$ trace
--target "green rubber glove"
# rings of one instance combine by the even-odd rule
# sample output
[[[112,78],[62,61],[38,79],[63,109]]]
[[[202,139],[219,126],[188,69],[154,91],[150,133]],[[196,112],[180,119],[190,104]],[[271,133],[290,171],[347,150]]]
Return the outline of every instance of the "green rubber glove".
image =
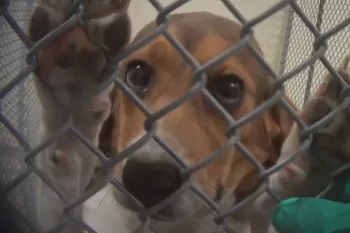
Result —
[[[309,198],[291,198],[281,202],[276,208],[274,212],[272,222],[276,230],[280,233],[350,233],[350,173],[347,173],[337,179],[336,183],[325,199]]]

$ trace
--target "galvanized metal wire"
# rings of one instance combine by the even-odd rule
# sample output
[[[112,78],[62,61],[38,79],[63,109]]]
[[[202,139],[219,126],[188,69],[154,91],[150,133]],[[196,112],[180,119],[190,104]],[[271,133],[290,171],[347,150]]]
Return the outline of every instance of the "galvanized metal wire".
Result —
[[[85,97],[88,99],[112,83],[122,90],[128,97],[134,101],[147,118],[145,125],[146,134],[138,141],[131,146],[108,159],[67,121],[66,126],[46,141],[39,144],[35,139],[36,121],[30,121],[26,119],[40,119],[39,111],[40,107],[36,99],[30,76],[36,65],[36,56],[41,49],[71,26],[78,23],[83,9],[76,7],[77,13],[37,43],[31,44],[24,32],[34,1],[0,1],[0,56],[1,62],[0,103],[0,130],[0,151],[1,181],[5,186],[6,193],[14,197],[19,216],[32,232],[38,231],[31,216],[34,216],[33,200],[35,185],[32,178],[37,175],[58,193],[57,189],[34,164],[34,160],[38,154],[55,140],[64,132],[68,130],[87,146],[101,162],[103,168],[111,168],[147,142],[152,139],[182,165],[186,174],[192,174],[216,160],[223,152],[232,147],[236,147],[258,170],[261,180],[261,187],[250,196],[231,209],[224,212],[202,191],[190,179],[176,192],[160,203],[140,213],[143,224],[137,231],[150,227],[150,217],[163,208],[184,192],[190,189],[204,201],[217,214],[214,218],[219,230],[228,230],[224,223],[225,218],[246,205],[267,189],[270,175],[280,169],[291,160],[308,149],[312,140],[312,132],[323,123],[321,122],[308,127],[299,119],[297,114],[284,98],[285,90],[291,95],[300,107],[316,87],[323,75],[319,72],[329,72],[346,87],[339,75],[331,64],[342,58],[344,54],[350,52],[350,15],[350,6],[348,2],[338,0],[337,4],[344,4],[345,11],[342,18],[330,10],[334,5],[332,1],[320,0],[306,1],[282,0],[248,21],[230,0],[220,0],[243,26],[239,43],[233,45],[224,52],[205,64],[201,64],[186,50],[182,44],[167,31],[169,24],[168,15],[191,0],[177,0],[166,6],[155,0],[148,0],[158,12],[156,20],[158,26],[155,31],[130,47],[115,58],[114,65],[130,54],[148,44],[159,35],[164,35],[195,71],[193,78],[193,85],[189,92],[159,111],[152,113],[121,79],[116,79],[116,65],[112,67],[105,82]],[[156,133],[157,121],[195,95],[202,95],[227,122],[228,143],[197,165],[188,167],[178,154]],[[276,92],[262,105],[249,114],[239,119],[233,119],[210,93],[205,87],[207,70],[221,62],[243,47],[247,47],[273,79],[276,87]],[[275,104],[281,104],[291,115],[304,131],[306,136],[299,149],[291,159],[266,170],[240,141],[239,130],[243,125],[264,113]],[[288,9],[289,14],[280,72],[276,72],[250,43],[253,37],[252,31],[257,24],[277,12]],[[88,191],[83,197],[65,207],[64,211],[69,217],[72,210],[98,192],[102,186]],[[329,54],[329,47],[336,43],[339,36],[347,36],[348,40],[340,50]],[[130,195],[122,186],[118,180],[112,178],[108,181],[126,195]],[[310,40],[307,49],[296,46],[296,40]],[[71,218],[88,232],[96,232],[80,220]],[[301,49],[308,52],[302,61],[293,59]],[[63,225],[49,231],[58,232]],[[70,108],[75,108],[82,104],[83,100]],[[345,98],[344,104],[348,104],[349,99]],[[20,57],[26,57],[24,62]],[[335,171],[335,176],[341,171]]]

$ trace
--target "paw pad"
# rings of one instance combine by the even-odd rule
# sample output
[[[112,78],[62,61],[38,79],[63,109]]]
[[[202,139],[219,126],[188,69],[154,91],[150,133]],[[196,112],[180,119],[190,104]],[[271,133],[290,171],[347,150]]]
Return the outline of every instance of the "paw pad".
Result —
[[[131,0],[109,0],[105,1],[95,0],[86,0],[82,2],[84,8],[82,19],[82,24],[87,30],[89,39],[103,48],[109,51],[115,52],[126,45],[129,40],[131,32],[130,27],[130,21],[127,15],[127,9]],[[42,0],[35,9],[30,20],[28,32],[31,39],[35,42],[41,39],[69,18],[71,13],[74,12],[73,9],[72,1],[68,0]]]

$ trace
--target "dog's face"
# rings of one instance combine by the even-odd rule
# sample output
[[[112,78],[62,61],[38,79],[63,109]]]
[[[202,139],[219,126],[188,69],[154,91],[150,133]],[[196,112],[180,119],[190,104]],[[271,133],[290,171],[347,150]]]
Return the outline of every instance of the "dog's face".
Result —
[[[185,95],[192,88],[194,71],[164,37],[160,36],[145,47],[137,51],[124,60],[119,75],[133,92],[139,96],[152,112],[159,111],[181,96]],[[157,134],[190,166],[200,163],[228,142],[226,131],[228,126],[220,115],[201,95],[197,95],[179,106],[157,121]],[[245,48],[207,72],[207,89],[234,119],[238,119],[252,111],[264,102],[271,88],[271,84],[265,71],[246,48]],[[153,140],[150,140],[116,167],[116,174],[121,177],[124,187],[147,208],[159,203],[180,188],[187,178],[182,176],[183,170],[172,157]],[[197,12],[172,16],[172,24],[169,30],[201,64],[205,64],[239,41],[240,33],[240,26],[234,22],[209,13]],[[256,174],[254,166],[235,148],[230,148],[209,165],[202,168],[193,175],[194,183],[209,196],[219,203],[228,203],[247,195],[256,186]],[[282,143],[290,129],[293,119],[279,106],[275,106],[258,118],[244,125],[240,130],[241,141],[252,154],[262,163],[275,162],[278,157]],[[123,150],[145,135],[144,124],[146,118],[133,101],[120,90],[116,90],[114,144],[117,151]],[[191,191],[186,191],[157,215],[157,219],[170,220],[196,215],[203,205]],[[137,210],[123,193],[115,192],[116,199],[126,207]],[[156,24],[150,23],[135,37],[136,41],[154,30]],[[258,44],[253,40],[253,45],[259,50]]]

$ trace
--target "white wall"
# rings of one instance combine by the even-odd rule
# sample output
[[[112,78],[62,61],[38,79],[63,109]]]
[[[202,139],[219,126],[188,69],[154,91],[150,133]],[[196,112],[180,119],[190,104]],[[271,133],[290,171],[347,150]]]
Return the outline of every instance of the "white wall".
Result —
[[[284,11],[280,11],[256,26],[254,30],[257,38],[265,54],[267,62],[275,68],[278,69],[279,63],[279,56],[281,53],[281,38],[283,38],[285,25],[284,15]],[[138,0],[134,1],[131,1],[130,10],[133,26],[132,32],[133,36],[147,23],[155,18],[157,12],[147,0]],[[192,0],[175,11],[176,13],[194,11],[206,11],[230,18],[235,19],[231,12],[230,13],[220,0]],[[268,8],[275,3],[279,2],[279,0],[234,0],[230,1],[237,6],[244,16],[248,19],[256,16]],[[174,0],[159,0],[165,6]]]

